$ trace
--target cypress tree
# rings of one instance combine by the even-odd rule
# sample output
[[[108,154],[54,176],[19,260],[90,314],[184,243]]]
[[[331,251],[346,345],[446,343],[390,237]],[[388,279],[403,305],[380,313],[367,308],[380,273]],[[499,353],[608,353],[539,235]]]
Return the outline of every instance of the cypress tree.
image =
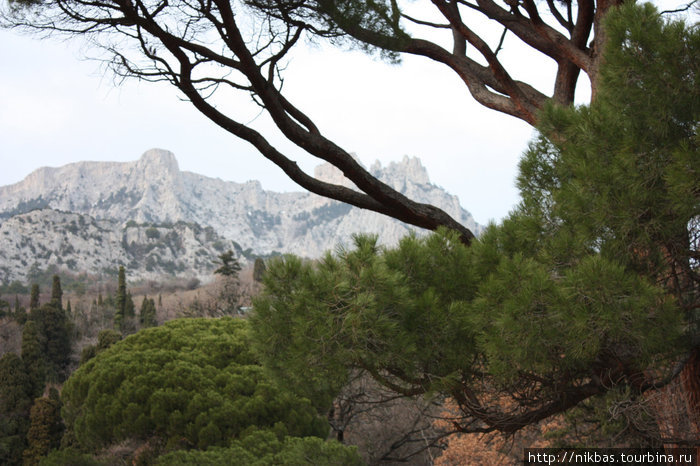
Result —
[[[149,301],[147,296],[145,295],[142,301],[142,302],[139,315],[139,320],[142,325],[144,324],[144,320],[146,315],[148,311],[148,303]]]
[[[39,335],[39,340],[42,344],[42,352],[46,365],[47,380],[52,381],[62,381],[65,375],[65,370],[68,366],[70,353],[70,344],[69,325],[67,319],[63,310],[50,304],[44,304],[34,311],[32,317],[36,322]]]
[[[14,317],[15,321],[22,325],[27,321],[27,314],[25,308],[21,306],[17,294],[15,298]]]
[[[30,297],[30,311],[34,311],[33,310],[38,308],[39,306],[40,292],[39,285],[35,283],[36,284],[32,284],[31,288]]]
[[[131,293],[128,290],[124,301],[124,306],[123,319],[121,324],[120,331],[124,334],[130,334],[136,331],[135,307]]]
[[[42,353],[42,348],[46,344],[42,341],[35,321],[29,319],[23,328],[21,354],[27,375],[28,375],[32,385],[32,396],[36,397],[40,396],[44,389],[46,373],[44,357]]]
[[[0,464],[11,466],[22,464],[22,453],[25,447],[26,432],[29,426],[28,418],[32,400],[31,394],[33,385],[25,371],[24,365],[20,357],[13,353],[5,353],[0,360]]]
[[[52,289],[51,300],[51,304],[55,306],[58,309],[62,309],[62,298],[63,294],[61,286],[60,279],[58,275],[53,275]]]
[[[256,258],[254,264],[253,277],[256,282],[262,282],[263,276],[265,272],[266,268],[265,263],[262,258],[257,257],[259,258]]]
[[[0,317],[4,317],[5,315],[10,316],[12,315],[12,310],[9,302],[4,300],[0,299]]]
[[[124,266],[120,266],[118,276],[118,285],[115,298],[115,311],[114,324],[115,328],[121,330],[124,324],[126,300],[127,296],[126,287],[125,270]]]
[[[143,327],[151,327],[157,325],[156,316],[156,312],[155,303],[153,299],[148,299],[145,295],[141,306],[140,317],[140,322]]]
[[[128,290],[126,297],[124,307],[124,318],[127,319],[133,319],[135,316],[135,307],[131,293]]]

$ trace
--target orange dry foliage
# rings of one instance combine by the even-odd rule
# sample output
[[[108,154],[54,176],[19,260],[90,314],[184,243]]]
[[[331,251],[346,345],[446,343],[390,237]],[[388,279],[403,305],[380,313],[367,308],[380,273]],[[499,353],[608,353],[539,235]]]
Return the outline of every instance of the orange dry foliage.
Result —
[[[479,434],[453,434],[446,439],[443,452],[435,461],[435,466],[456,466],[473,465],[496,466],[522,464],[524,448],[543,448],[554,447],[559,438],[559,434],[565,427],[565,422],[563,416],[555,416],[544,422],[529,426],[510,436],[506,437],[499,433]],[[436,427],[448,428],[451,421],[448,419],[458,416],[459,411],[454,401],[448,400],[445,405],[444,419],[436,421]]]

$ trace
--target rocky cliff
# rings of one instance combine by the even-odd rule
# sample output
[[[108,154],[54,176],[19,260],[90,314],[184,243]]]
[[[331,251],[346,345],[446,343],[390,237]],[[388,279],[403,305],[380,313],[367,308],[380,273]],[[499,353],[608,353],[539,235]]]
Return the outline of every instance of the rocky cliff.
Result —
[[[120,244],[125,236],[137,234],[124,226],[129,222],[145,226],[181,222],[209,229],[218,236],[215,241],[234,242],[256,254],[265,255],[277,252],[289,252],[308,257],[318,257],[324,252],[350,240],[352,234],[360,232],[378,233],[382,244],[393,245],[411,229],[398,221],[305,192],[280,193],[263,190],[259,182],[234,183],[181,171],[174,155],[166,150],[152,149],[143,154],[138,161],[125,163],[81,162],[57,168],[39,168],[20,183],[0,188],[0,245],[4,252],[0,257],[0,269],[16,263],[11,257],[22,256],[17,246],[47,232],[40,232],[41,216],[56,226],[65,221],[70,231],[74,222],[78,227],[77,233],[45,239],[46,254],[60,256],[62,245],[77,242],[74,249],[102,257],[82,264],[90,269],[104,266],[103,261],[137,261],[119,252],[113,257],[103,250],[98,242],[91,242],[83,237],[89,231],[103,229],[104,245]],[[470,214],[461,207],[458,199],[430,182],[427,172],[418,159],[405,157],[402,161],[383,167],[377,162],[370,168],[370,172],[415,200],[437,205],[475,232],[479,230]],[[351,185],[334,166],[322,165],[315,170],[316,178]],[[184,267],[195,266],[193,260],[186,259]],[[81,214],[75,218],[66,213]]]
[[[90,216],[47,209],[39,209],[28,213],[16,215],[0,224],[0,283],[8,283],[14,280],[23,281],[32,267],[43,271],[51,266],[77,272],[88,272],[94,275],[115,275],[119,265],[125,265],[129,270],[130,280],[157,279],[164,276],[176,276],[208,280],[216,266],[215,261],[222,252],[233,247],[231,243],[222,238],[210,227],[203,228],[197,224],[179,221],[173,224],[139,224],[133,221],[123,224],[110,220],[96,220]]]

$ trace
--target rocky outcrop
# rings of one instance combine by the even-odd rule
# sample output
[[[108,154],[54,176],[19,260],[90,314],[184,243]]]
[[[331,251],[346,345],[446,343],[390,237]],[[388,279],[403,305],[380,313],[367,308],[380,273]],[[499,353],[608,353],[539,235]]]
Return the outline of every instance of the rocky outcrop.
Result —
[[[0,188],[0,219],[3,231],[10,236],[20,220],[15,217],[40,208],[79,214],[91,218],[95,229],[106,221],[123,228],[130,221],[139,224],[157,224],[183,222],[209,227],[226,241],[233,241],[255,254],[265,255],[277,252],[289,252],[308,257],[317,257],[341,243],[348,243],[353,233],[377,233],[382,244],[393,245],[412,228],[388,217],[359,209],[305,192],[280,193],[263,190],[259,182],[233,183],[179,170],[176,158],[171,152],[152,148],[137,161],[124,163],[80,162],[57,168],[40,168],[19,183]],[[470,214],[462,208],[457,197],[430,183],[427,172],[418,159],[406,157],[401,161],[383,167],[378,162],[370,167],[370,172],[414,200],[438,206],[478,234],[479,229]],[[352,186],[340,171],[329,165],[321,165],[314,171],[317,178]],[[102,266],[96,261],[94,267]]]
[[[208,280],[216,267],[215,261],[224,250],[236,247],[215,233],[212,228],[203,228],[196,224],[181,222],[157,225],[141,224],[131,221],[124,225],[110,220],[96,220],[90,216],[47,209],[42,209],[14,216],[0,225],[0,283],[8,283],[15,280],[24,281],[30,269],[45,270],[52,266],[76,272],[88,272],[93,275],[115,275],[120,264],[128,267],[130,280],[156,279],[168,276]]]

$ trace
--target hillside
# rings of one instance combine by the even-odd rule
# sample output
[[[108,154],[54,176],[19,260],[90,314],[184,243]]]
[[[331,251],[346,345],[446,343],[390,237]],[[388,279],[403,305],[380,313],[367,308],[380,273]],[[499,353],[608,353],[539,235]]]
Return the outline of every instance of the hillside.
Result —
[[[124,264],[129,270],[130,280],[155,279],[164,276],[179,276],[191,278],[207,279],[215,268],[214,262],[223,251],[232,248],[231,242],[223,239],[210,227],[205,228],[193,223],[178,222],[174,224],[138,224],[133,221],[123,224],[110,220],[96,220],[90,216],[47,209],[42,209],[23,214],[16,215],[0,224],[0,282],[7,283],[16,280],[23,281],[32,268],[43,270],[52,265],[74,271],[86,271],[96,275],[115,275],[119,264]]]

